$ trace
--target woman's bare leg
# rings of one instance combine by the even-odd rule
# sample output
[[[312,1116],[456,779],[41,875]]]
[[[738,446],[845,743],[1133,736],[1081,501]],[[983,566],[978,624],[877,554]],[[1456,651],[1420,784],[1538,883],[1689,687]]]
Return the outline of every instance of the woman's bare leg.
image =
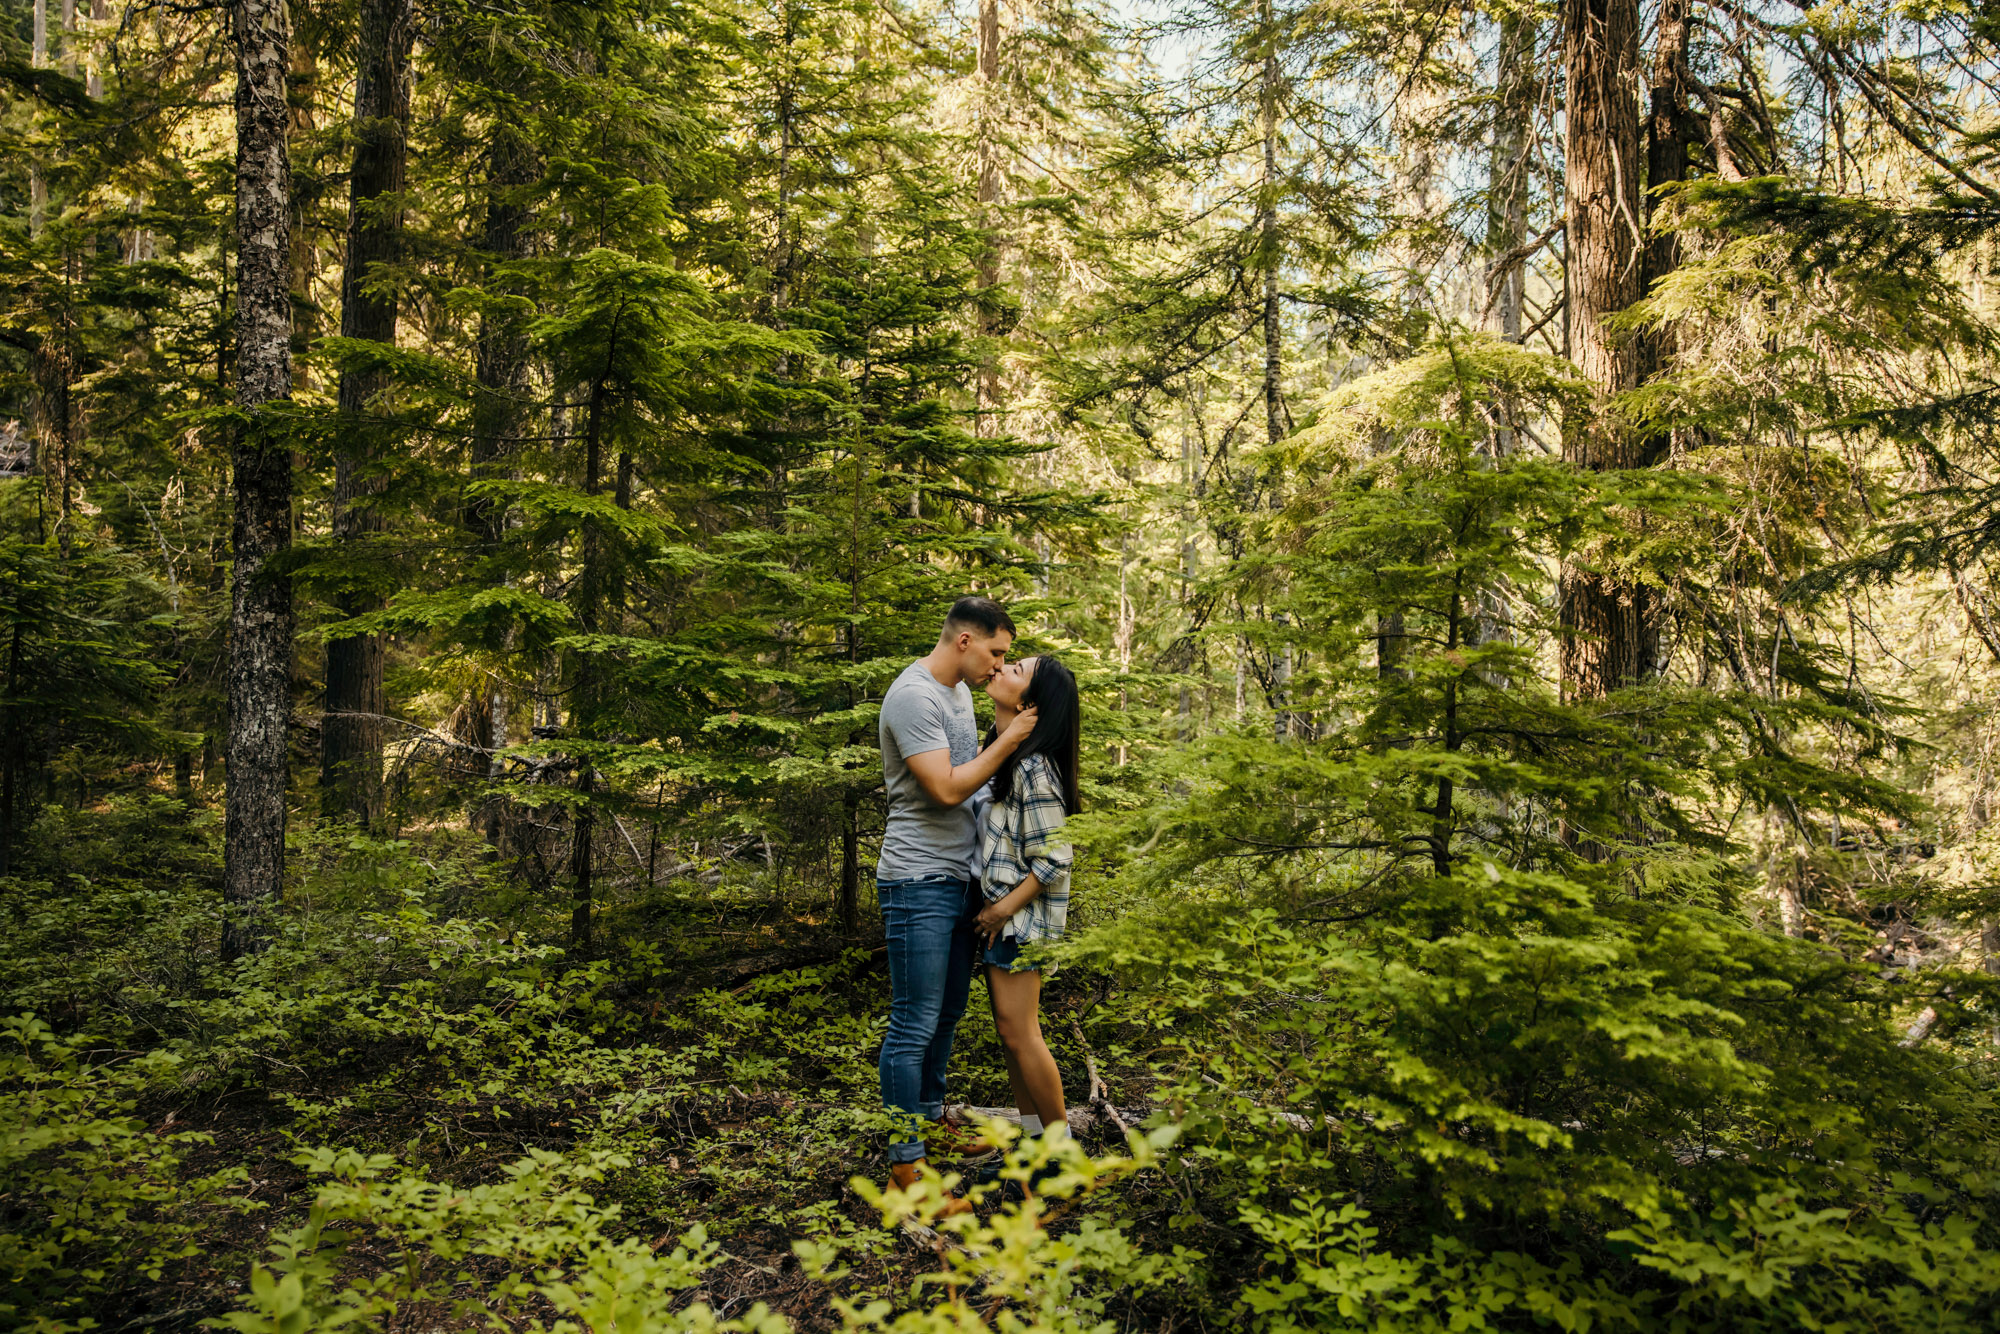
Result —
[[[1039,1111],[1022,1077],[1018,1062],[1011,1051],[1006,1048],[1003,1041],[1003,1055],[1007,1068],[1015,1108],[1022,1117],[1039,1116]]]
[[[1015,1109],[1021,1117],[1039,1116],[1039,1112],[1021,1076],[1020,1067],[1013,1052],[1007,1045],[1001,1033],[1003,1057],[1007,1070]],[[989,978],[989,998],[992,1004],[996,1026],[996,1034],[1000,1033],[999,1020],[999,1002],[993,999],[990,981],[994,969],[987,967],[980,971]]]
[[[986,969],[996,1023],[1006,1055],[1019,1111],[1039,1115],[1045,1127],[1068,1123],[1059,1070],[1043,1038],[1039,1020],[1040,971],[1011,973],[999,968]]]

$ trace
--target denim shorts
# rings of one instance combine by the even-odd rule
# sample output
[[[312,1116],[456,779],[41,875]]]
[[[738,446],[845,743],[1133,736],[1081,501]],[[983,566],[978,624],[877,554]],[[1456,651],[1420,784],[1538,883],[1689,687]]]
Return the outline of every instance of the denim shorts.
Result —
[[[1034,972],[1041,970],[1039,963],[1021,962],[1020,957],[1022,946],[1013,935],[1007,935],[983,949],[980,956],[980,964],[1011,973]]]

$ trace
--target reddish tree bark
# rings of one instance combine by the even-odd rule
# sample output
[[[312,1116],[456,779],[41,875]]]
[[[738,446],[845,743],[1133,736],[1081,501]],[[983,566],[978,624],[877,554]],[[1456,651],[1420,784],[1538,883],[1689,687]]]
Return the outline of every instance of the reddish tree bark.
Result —
[[[1638,0],[1565,0],[1563,11],[1567,93],[1566,115],[1567,277],[1574,361],[1598,390],[1596,405],[1580,411],[1564,429],[1564,455],[1569,461],[1596,471],[1640,467],[1640,441],[1602,412],[1603,399],[1638,386],[1642,366],[1636,338],[1611,333],[1605,321],[1636,303],[1643,291],[1642,158],[1638,96],[1640,19]],[[1651,674],[1655,650],[1644,589],[1574,561],[1561,573],[1561,681],[1566,698],[1596,698]]]

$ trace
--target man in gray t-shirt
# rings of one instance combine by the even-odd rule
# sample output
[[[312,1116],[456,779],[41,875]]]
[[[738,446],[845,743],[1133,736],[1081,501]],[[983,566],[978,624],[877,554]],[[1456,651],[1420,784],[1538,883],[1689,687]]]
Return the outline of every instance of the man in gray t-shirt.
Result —
[[[966,597],[954,604],[935,648],[901,673],[883,700],[879,731],[889,809],[876,874],[887,939],[892,992],[891,1013],[879,1065],[883,1104],[901,1115],[888,1150],[893,1185],[907,1189],[918,1179],[926,1155],[921,1125],[943,1115],[945,1074],[957,1022],[966,1009],[974,955],[972,927],[983,898],[967,877],[977,831],[969,800],[1034,729],[1034,709],[1026,710],[982,753],[969,685],[986,683],[1005,661],[1015,630],[1004,609],[988,598]]]
[[[877,880],[890,881],[940,874],[966,879],[976,836],[969,800],[948,806],[932,798],[903,756],[943,752],[952,768],[966,765],[978,756],[977,724],[971,692],[964,679],[947,688],[922,660],[910,664],[893,683],[883,702],[879,732],[890,812],[878,861]]]

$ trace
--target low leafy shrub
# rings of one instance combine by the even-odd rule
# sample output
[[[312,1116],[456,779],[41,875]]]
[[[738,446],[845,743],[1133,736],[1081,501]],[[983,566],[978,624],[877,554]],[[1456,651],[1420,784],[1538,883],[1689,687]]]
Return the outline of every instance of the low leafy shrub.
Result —
[[[389,1156],[321,1148],[302,1152],[298,1160],[319,1182],[307,1221],[275,1235],[236,1310],[210,1323],[245,1334],[305,1334],[309,1331],[381,1329],[392,1318],[436,1321],[481,1318],[548,1334],[787,1334],[792,1324],[761,1305],[730,1319],[690,1295],[717,1261],[720,1249],[700,1225],[651,1242],[625,1233],[622,1211],[587,1190],[629,1165],[614,1153],[535,1153],[512,1164],[492,1183],[470,1187],[441,1183],[404,1170]],[[804,1238],[793,1246],[806,1275],[827,1287],[826,1298],[842,1329],[859,1334],[956,1334],[991,1329],[1017,1334],[1089,1334],[1104,1328],[1104,1291],[1160,1289],[1186,1278],[1191,1254],[1148,1255],[1115,1227],[1092,1219],[1062,1236],[1044,1230],[1043,1214],[1077,1192],[1109,1183],[1155,1163],[1177,1134],[1167,1129],[1130,1137],[1128,1153],[1092,1159],[1073,1142],[1015,1145],[1001,1179],[1019,1183],[1046,1171],[1038,1196],[988,1214],[941,1219],[945,1196],[936,1177],[912,1193],[885,1193],[864,1177],[851,1184],[887,1227],[934,1238],[941,1264],[890,1294],[845,1291],[844,1254],[873,1241]]]
[[[197,1252],[204,1227],[220,1212],[251,1207],[229,1192],[248,1177],[241,1166],[201,1174],[188,1169],[188,1151],[210,1139],[202,1132],[153,1129],[132,1114],[143,1096],[174,1081],[176,1059],[167,1053],[100,1052],[81,1039],[62,1039],[33,1014],[0,1018],[0,1285],[0,1317],[19,1322],[34,1316],[49,1328],[94,1300],[143,1280],[158,1281],[169,1266]]]
[[[177,1028],[173,1007],[201,993],[214,972],[222,909],[214,888],[220,877],[219,814],[192,809],[168,797],[117,798],[88,813],[53,805],[44,808],[21,844],[13,875],[0,879],[0,924],[9,944],[0,954],[0,1013],[34,1012],[59,1031],[88,1031],[117,1046],[152,1046]]]
[[[1191,1180],[1176,1227],[1217,1236],[1203,1301],[1219,1317],[1277,1333],[1350,1327],[1395,1331],[1552,1326],[1646,1330],[1989,1330],[2000,1288],[1999,1139],[1992,1096],[1945,1055],[1902,1047],[1887,983],[1822,948],[1751,930],[1725,913],[1622,896],[1609,883],[1483,864],[1462,878],[1425,881],[1366,923],[1334,932],[1275,908],[1192,908],[1098,933],[1078,950],[1133,981],[1176,1061],[1163,1069],[1161,1100],[1184,1131],[1180,1155]]]
[[[213,1323],[248,1334],[301,1334],[306,1330],[379,1329],[387,1317],[421,1311],[439,1318],[482,1317],[524,1321],[530,1330],[636,1331],[729,1330],[757,1334],[784,1327],[759,1310],[738,1321],[719,1321],[704,1307],[681,1300],[711,1265],[717,1249],[700,1227],[691,1228],[667,1253],[639,1238],[615,1236],[618,1208],[599,1206],[584,1187],[624,1164],[615,1155],[596,1153],[570,1157],[538,1151],[510,1165],[494,1183],[468,1187],[440,1183],[400,1170],[391,1156],[318,1148],[299,1154],[300,1165],[321,1180],[306,1223],[275,1235],[266,1261],[255,1265],[240,1309]],[[376,1268],[349,1262],[348,1252],[365,1241]]]
[[[1126,1152],[1093,1158],[1073,1140],[1019,1140],[1010,1146],[997,1182],[967,1192],[976,1202],[1010,1187],[1033,1186],[1032,1192],[990,1213],[944,1218],[943,1179],[928,1179],[911,1192],[886,1192],[864,1177],[850,1183],[867,1204],[881,1211],[885,1227],[934,1228],[947,1240],[936,1248],[941,1264],[895,1293],[834,1292],[830,1301],[843,1330],[858,1334],[960,1334],[991,1329],[1013,1334],[1099,1334],[1117,1326],[1108,1316],[1110,1298],[1170,1294],[1191,1279],[1202,1254],[1179,1245],[1162,1254],[1136,1244],[1119,1223],[1088,1216],[1056,1233],[1048,1228],[1049,1215],[1069,1212],[1076,1198],[1158,1165],[1180,1136],[1176,1126],[1127,1135]],[[838,1242],[801,1240],[793,1246],[808,1274],[828,1284],[847,1278]],[[994,1124],[988,1131],[1005,1141],[1012,1128]]]

